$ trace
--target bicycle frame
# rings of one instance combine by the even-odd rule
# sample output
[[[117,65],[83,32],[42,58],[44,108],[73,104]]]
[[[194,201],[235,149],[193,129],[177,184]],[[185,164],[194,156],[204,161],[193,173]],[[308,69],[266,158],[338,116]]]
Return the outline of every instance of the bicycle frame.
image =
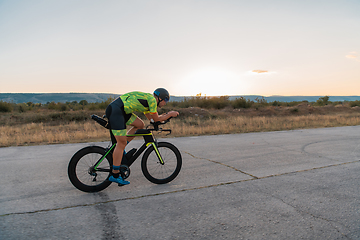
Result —
[[[121,165],[125,165],[129,167],[130,167],[135,160],[146,150],[149,145],[153,146],[158,158],[160,162],[160,164],[164,165],[164,162],[159,151],[158,152],[156,141],[151,131],[147,129],[140,129],[135,132],[135,134],[127,135],[125,136],[130,137],[142,136],[144,139],[145,143],[138,149],[136,151],[131,157],[132,158],[128,159],[123,154]],[[96,163],[93,169],[96,171],[108,171],[110,170],[100,169],[98,167],[106,157],[110,154],[112,155],[114,149],[116,145],[116,140],[114,143],[113,139],[113,135],[112,137],[112,144],[110,148],[107,151]]]
[[[167,132],[171,133],[171,129],[164,129],[160,126],[169,122],[170,118],[161,122],[150,121],[150,125],[145,129],[139,129],[133,134],[128,134],[127,137],[133,137],[140,136],[144,138],[144,141],[138,149],[133,148],[127,153],[124,152],[122,161],[120,167],[120,174],[123,179],[127,179],[130,175],[130,165],[138,158],[142,155],[141,164],[141,169],[143,174],[146,179],[155,184],[163,184],[168,183],[175,179],[181,170],[182,160],[181,154],[175,145],[164,141],[157,141],[155,137],[154,131],[159,132]],[[78,189],[84,192],[96,192],[104,190],[112,183],[109,178],[113,169],[113,153],[117,143],[114,135],[112,134],[111,127],[107,120],[96,115],[90,117],[102,126],[110,131],[111,141],[107,147],[97,146],[87,146],[77,151],[72,157],[68,166],[68,174],[70,182]]]

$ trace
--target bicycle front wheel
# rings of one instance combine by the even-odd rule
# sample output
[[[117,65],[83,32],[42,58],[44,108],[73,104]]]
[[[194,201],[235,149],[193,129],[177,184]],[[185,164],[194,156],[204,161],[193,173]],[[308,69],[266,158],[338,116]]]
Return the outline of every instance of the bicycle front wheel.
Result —
[[[157,149],[160,154],[164,164],[161,163],[155,150],[153,146],[149,147],[145,152],[143,156],[141,165],[142,171],[145,177],[151,182],[157,184],[164,184],[169,182],[176,178],[179,173],[181,169],[182,163],[182,158],[179,150],[175,146],[170,143],[164,142],[159,142],[157,145]]]
[[[108,179],[110,175],[111,169],[111,162],[110,158],[106,157],[95,169],[95,166],[101,158],[105,155],[106,151],[104,148],[97,146],[90,146],[82,149],[75,153],[71,159],[68,166],[68,175],[71,182],[76,188],[82,191],[87,192],[97,192],[102,190],[109,186],[111,183]]]

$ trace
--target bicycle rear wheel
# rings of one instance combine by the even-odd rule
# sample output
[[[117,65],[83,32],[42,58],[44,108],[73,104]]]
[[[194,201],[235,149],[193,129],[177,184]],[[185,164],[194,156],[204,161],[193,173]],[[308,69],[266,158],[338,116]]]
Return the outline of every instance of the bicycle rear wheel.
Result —
[[[164,184],[169,182],[176,178],[179,173],[181,169],[182,163],[182,158],[179,150],[175,146],[170,143],[164,142],[160,142],[157,144],[157,148],[163,160],[164,164],[161,164],[159,160],[155,150],[153,146],[149,147],[145,152],[143,156],[141,165],[142,171],[145,177],[151,182],[157,184]]]
[[[97,166],[97,170],[94,169],[96,163],[105,155],[106,151],[104,148],[97,146],[90,146],[82,149],[75,153],[71,159],[68,166],[68,175],[71,182],[76,188],[82,191],[87,192],[97,192],[102,190],[109,186],[111,183],[108,179],[110,175],[112,163],[111,159],[107,157]]]

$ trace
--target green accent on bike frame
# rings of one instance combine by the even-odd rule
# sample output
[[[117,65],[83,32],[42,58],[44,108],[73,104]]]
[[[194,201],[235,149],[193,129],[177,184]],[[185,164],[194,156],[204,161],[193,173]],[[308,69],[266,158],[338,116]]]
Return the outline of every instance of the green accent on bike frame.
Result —
[[[132,137],[141,136],[145,136],[152,135],[152,133],[147,133],[149,134],[137,134],[125,135],[128,137]]]
[[[152,144],[154,148],[159,160],[162,165],[164,165],[164,162],[159,152],[157,147],[156,146],[155,142],[150,142],[152,143],[148,143],[147,146],[151,144]]]
[[[98,164],[94,167],[94,170],[97,170],[97,168],[102,162],[105,158],[116,145],[117,144],[113,144],[111,147],[105,154],[101,159]]]

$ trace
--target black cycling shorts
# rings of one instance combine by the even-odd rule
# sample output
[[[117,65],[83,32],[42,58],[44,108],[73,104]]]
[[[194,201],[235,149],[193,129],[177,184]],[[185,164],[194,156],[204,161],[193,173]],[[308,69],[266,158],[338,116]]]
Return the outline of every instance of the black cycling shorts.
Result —
[[[124,110],[124,105],[121,99],[122,98],[117,98],[111,103],[107,107],[105,112],[106,116],[108,119],[111,131],[116,136],[126,136],[127,131],[126,130],[126,125],[129,125],[134,122],[137,117],[136,115],[132,113],[130,114],[126,114]]]

